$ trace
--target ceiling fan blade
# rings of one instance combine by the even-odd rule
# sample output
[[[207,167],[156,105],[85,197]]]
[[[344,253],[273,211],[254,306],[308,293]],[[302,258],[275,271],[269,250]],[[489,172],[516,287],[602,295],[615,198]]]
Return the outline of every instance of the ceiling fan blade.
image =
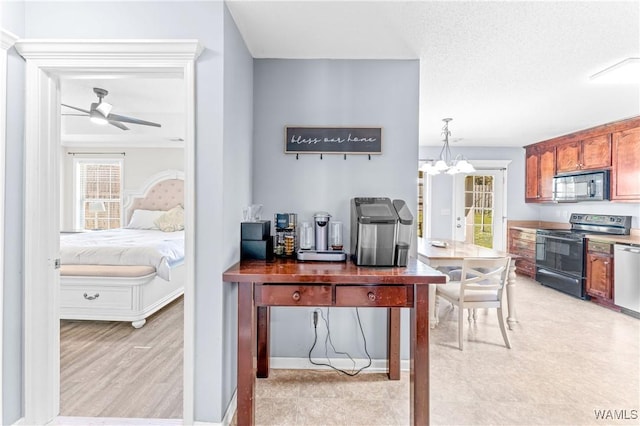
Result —
[[[108,119],[109,124],[110,124],[123,130],[129,130],[129,128],[123,124],[117,121],[109,120]]]
[[[83,112],[87,114],[90,114],[90,111],[84,109],[69,105],[65,104],[60,104],[63,106],[79,111]]]
[[[123,116],[116,114],[109,114],[107,117],[108,120],[112,120],[129,123],[136,124],[151,126],[157,127],[161,127],[161,125],[157,123],[152,122],[134,118],[125,116]]]

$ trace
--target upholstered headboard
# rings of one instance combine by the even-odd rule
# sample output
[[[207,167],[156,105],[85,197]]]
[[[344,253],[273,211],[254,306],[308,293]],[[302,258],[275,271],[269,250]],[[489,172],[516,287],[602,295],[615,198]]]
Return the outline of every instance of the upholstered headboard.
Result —
[[[152,176],[145,182],[140,191],[129,192],[125,194],[125,224],[129,223],[134,210],[138,209],[151,210],[161,210],[165,211],[184,203],[184,173],[176,170],[168,170]]]

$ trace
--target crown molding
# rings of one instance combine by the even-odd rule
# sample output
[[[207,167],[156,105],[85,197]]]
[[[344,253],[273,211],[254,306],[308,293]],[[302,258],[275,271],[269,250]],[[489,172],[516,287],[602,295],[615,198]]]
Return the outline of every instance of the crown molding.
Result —
[[[16,48],[22,57],[26,59],[104,59],[123,60],[130,59],[153,60],[196,60],[204,48],[196,39],[134,40],[124,39],[120,40],[110,39],[22,39],[16,42]]]
[[[16,35],[6,30],[2,29],[0,29],[0,46],[3,50],[7,50],[11,48],[19,39],[20,38]]]

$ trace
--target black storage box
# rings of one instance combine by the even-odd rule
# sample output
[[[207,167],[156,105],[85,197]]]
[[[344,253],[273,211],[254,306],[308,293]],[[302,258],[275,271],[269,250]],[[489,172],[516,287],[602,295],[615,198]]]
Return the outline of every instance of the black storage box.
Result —
[[[241,222],[241,240],[245,240],[264,241],[271,239],[270,232],[270,220],[262,220],[255,222]]]
[[[248,259],[269,260],[273,259],[274,254],[273,251],[273,238],[268,236],[268,239],[260,241],[254,240],[241,240],[241,259]]]

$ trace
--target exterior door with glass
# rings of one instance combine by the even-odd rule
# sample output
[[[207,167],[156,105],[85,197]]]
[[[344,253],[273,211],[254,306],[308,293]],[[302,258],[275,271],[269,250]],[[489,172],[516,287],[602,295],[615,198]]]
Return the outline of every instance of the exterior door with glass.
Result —
[[[463,175],[455,175],[454,188],[454,227],[453,231],[454,239],[498,250],[505,250],[505,236],[506,215],[504,197],[504,180],[505,170],[495,170],[483,170]]]

